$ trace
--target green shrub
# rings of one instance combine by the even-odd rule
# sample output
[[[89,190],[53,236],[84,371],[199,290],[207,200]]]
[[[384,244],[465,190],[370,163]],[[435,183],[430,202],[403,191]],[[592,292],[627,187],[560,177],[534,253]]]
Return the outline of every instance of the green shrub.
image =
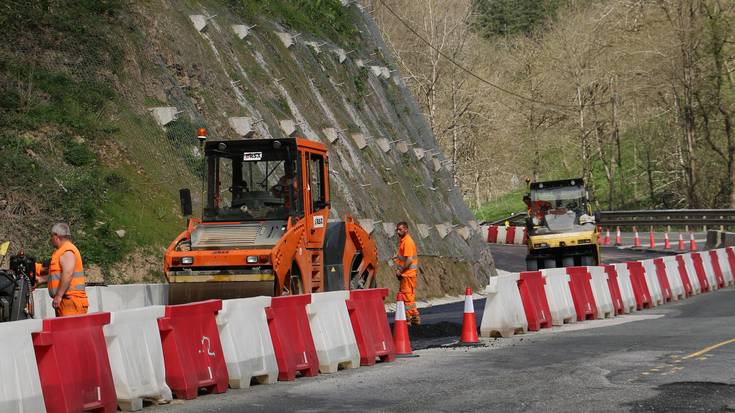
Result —
[[[74,142],[68,142],[65,144],[64,155],[64,160],[70,165],[78,167],[90,165],[95,161],[96,157],[94,153],[88,149],[85,145]]]

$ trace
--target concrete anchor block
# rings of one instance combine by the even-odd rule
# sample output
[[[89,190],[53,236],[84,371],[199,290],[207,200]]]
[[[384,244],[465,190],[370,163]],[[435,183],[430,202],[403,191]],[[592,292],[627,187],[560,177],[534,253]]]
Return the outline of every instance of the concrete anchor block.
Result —
[[[451,224],[452,223],[439,223],[441,224],[436,224],[435,227],[437,231],[442,239],[446,238],[447,235],[452,232],[453,228]]]
[[[318,54],[321,52],[320,44],[317,42],[309,41],[304,43],[306,44],[306,45],[312,48],[315,53]]]
[[[347,57],[347,55],[344,49],[338,48],[337,49],[333,49],[332,51],[336,56],[338,60],[339,63],[344,63]]]
[[[389,238],[393,238],[395,235],[395,223],[389,222],[383,222],[382,225],[384,231],[388,237]]]
[[[373,233],[375,228],[374,224],[374,220],[370,219],[358,219],[358,221],[360,225],[368,234],[372,234],[372,231]]]
[[[279,121],[280,127],[287,136],[292,137],[296,132],[296,126],[294,121],[289,119],[290,120],[281,120]]]
[[[416,226],[421,237],[421,238],[425,238],[429,237],[431,228],[429,225],[423,224],[417,224]]]
[[[326,128],[322,130],[324,134],[327,138],[330,143],[334,143],[339,137],[339,135],[336,129],[334,128]]]
[[[391,73],[389,68],[387,67],[381,67],[381,77],[386,80],[390,78],[391,77]]]
[[[275,33],[279,38],[283,44],[286,48],[290,48],[294,43],[293,41],[293,37],[291,34],[284,32],[280,32],[276,31]]]
[[[359,149],[363,149],[367,146],[367,142],[363,134],[359,133],[355,133],[351,135],[354,142],[355,142]]]
[[[178,112],[180,113],[176,107],[155,107],[150,109],[154,118],[159,125],[160,126],[164,126],[173,121],[177,119]]]
[[[419,160],[423,159],[425,155],[425,152],[423,148],[413,148],[414,153]]]
[[[408,152],[409,148],[407,143],[404,141],[399,141],[396,146],[399,152],[404,154]]]
[[[385,153],[389,152],[391,148],[388,139],[384,138],[380,138],[376,140],[376,142],[380,149]]]
[[[192,22],[195,28],[198,32],[202,32],[206,29],[207,23],[207,17],[203,15],[189,15],[189,18]]]
[[[382,73],[381,68],[378,66],[370,66],[370,70],[373,75],[377,77],[380,77]]]
[[[443,166],[442,162],[438,159],[437,158],[433,158],[432,160],[433,162],[433,166],[434,172],[438,172],[442,167]]]
[[[466,226],[460,227],[462,228],[457,229],[458,234],[465,240],[468,240],[471,236],[471,228]]]
[[[228,120],[229,125],[239,136],[244,137],[251,137],[254,133],[252,118],[248,117],[229,117]]]
[[[251,27],[244,25],[231,25],[231,27],[233,31],[237,36],[240,40],[241,40],[248,36],[250,32]]]

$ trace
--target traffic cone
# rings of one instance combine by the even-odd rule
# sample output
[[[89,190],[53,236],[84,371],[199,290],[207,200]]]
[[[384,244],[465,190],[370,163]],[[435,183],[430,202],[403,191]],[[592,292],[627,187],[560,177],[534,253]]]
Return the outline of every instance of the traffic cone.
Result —
[[[622,244],[622,239],[621,232],[619,227],[616,227],[616,234],[615,245],[617,246],[621,246]]]
[[[477,333],[477,329],[476,318],[473,303],[471,289],[467,287],[465,297],[462,329],[460,340],[460,343],[465,344],[471,344],[478,343],[479,341]]]
[[[653,229],[651,226],[649,233],[649,245],[651,249],[654,249],[655,247],[655,238],[653,230]]]
[[[683,239],[683,235],[680,233],[679,232],[679,236],[678,247],[679,251],[685,251],[685,244]]]
[[[411,356],[413,355],[409,336],[403,295],[399,292],[396,298],[396,307],[394,324],[393,329],[393,335],[395,350],[397,356]]]
[[[670,243],[668,231],[666,231],[664,235],[664,249],[667,250],[671,249],[671,245]]]
[[[640,247],[641,245],[639,234],[636,227],[634,227],[634,247]]]
[[[610,233],[609,228],[607,228],[603,240],[602,244],[605,245],[609,245],[610,243]]]
[[[695,237],[693,232],[691,232],[690,235],[690,251],[697,251],[697,247]]]

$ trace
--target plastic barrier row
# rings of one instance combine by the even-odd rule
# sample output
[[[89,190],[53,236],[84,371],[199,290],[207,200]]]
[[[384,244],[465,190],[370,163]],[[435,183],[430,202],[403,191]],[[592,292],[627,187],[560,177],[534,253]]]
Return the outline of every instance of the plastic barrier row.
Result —
[[[123,285],[97,286],[87,286],[85,290],[87,294],[89,304],[88,313],[108,312],[159,305],[166,305],[168,297],[168,284],[125,284]],[[41,319],[54,318],[55,314],[47,288],[33,290],[34,318]]]
[[[599,266],[557,268],[538,271],[517,273],[491,278],[480,330],[482,336],[497,336],[508,337],[514,334],[591,319],[601,319],[629,313],[683,299],[689,296],[733,285],[735,272],[735,249],[731,247],[721,249],[639,261]]]
[[[227,389],[248,387],[252,381],[271,384],[278,380],[294,380],[298,375],[309,376],[337,372],[339,368],[354,368],[396,358],[384,303],[388,289],[370,289],[278,297],[260,297],[230,300],[213,300],[173,306],[151,305],[145,307],[93,313],[82,316],[0,323],[0,351],[14,356],[0,359],[0,412],[73,412],[84,411],[107,412],[141,410],[144,399],[165,402],[174,398],[193,399],[203,391],[223,394]],[[103,305],[121,305],[110,299],[102,299]],[[146,292],[137,303],[145,302]]]
[[[504,226],[490,225],[488,226],[482,226],[483,231],[487,232],[486,239],[488,243],[499,244],[503,244],[522,245],[526,244],[527,239],[526,232],[526,228],[521,226]]]

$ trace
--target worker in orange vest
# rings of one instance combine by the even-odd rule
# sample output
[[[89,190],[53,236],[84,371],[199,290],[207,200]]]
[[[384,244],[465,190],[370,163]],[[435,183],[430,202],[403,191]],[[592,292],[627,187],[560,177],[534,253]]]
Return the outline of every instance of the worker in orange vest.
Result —
[[[418,258],[416,244],[408,232],[408,226],[406,222],[399,222],[396,227],[396,232],[399,237],[398,251],[396,255],[393,259],[398,268],[396,270],[396,277],[400,280],[399,291],[403,296],[406,312],[406,318],[409,325],[420,325],[420,315],[416,305],[415,299],[416,279],[418,267]]]
[[[86,280],[85,279],[82,259],[79,251],[70,238],[71,234],[69,226],[64,223],[57,223],[52,227],[51,236],[51,242],[56,249],[51,257],[46,276],[40,277],[42,281],[47,281],[48,292],[52,299],[52,305],[55,310],[57,317],[75,315],[86,314],[88,309],[88,301],[85,289]]]
[[[528,214],[530,218],[536,218],[540,222],[543,218],[546,211],[551,208],[550,202],[538,200],[533,203],[530,196],[531,195],[527,194],[523,196],[523,201],[526,205]]]

